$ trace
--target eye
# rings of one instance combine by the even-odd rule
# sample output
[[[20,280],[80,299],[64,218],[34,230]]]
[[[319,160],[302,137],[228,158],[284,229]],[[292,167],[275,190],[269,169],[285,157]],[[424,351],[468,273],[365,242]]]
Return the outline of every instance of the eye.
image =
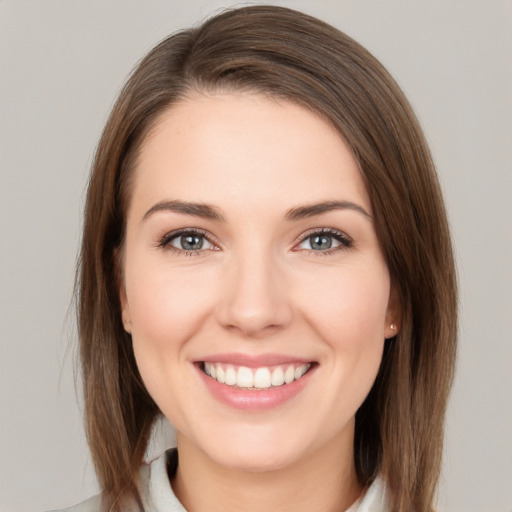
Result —
[[[162,239],[159,244],[160,247],[167,248],[177,252],[182,252],[188,254],[196,253],[207,250],[212,250],[217,247],[209,240],[204,232],[196,230],[182,230],[180,231],[166,234]]]
[[[351,247],[353,243],[352,239],[344,233],[340,231],[328,228],[324,228],[313,232],[306,233],[299,244],[295,247],[299,250],[305,250],[323,253],[335,252],[334,251]]]
[[[170,241],[170,245],[178,249],[189,251],[197,251],[203,249],[211,249],[212,245],[203,235],[195,234],[185,234],[177,236]]]

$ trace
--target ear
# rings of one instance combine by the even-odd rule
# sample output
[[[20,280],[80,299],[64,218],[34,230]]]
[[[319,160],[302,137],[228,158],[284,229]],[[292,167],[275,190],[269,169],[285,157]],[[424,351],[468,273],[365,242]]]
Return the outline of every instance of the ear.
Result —
[[[388,306],[386,313],[384,330],[385,334],[385,339],[393,338],[400,332],[402,316],[401,314],[402,310],[401,303],[397,289],[397,287],[392,283],[390,288],[390,292]]]
[[[124,283],[122,283],[119,293],[120,302],[121,308],[122,321],[124,329],[128,334],[131,334],[132,325],[131,324],[131,317],[128,304]]]
[[[114,252],[115,272],[116,284],[118,291],[121,310],[122,321],[124,329],[128,334],[131,334],[132,325],[131,324],[131,317],[127,298],[126,289],[123,271],[122,249],[116,248]]]

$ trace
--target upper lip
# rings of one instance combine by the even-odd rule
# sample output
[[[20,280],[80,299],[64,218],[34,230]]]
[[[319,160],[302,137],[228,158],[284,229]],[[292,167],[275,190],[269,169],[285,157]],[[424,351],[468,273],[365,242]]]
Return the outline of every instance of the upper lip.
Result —
[[[303,364],[312,363],[313,361],[309,359],[283,354],[272,353],[255,355],[251,354],[229,353],[223,353],[221,354],[215,354],[196,360],[197,363],[201,362],[230,364],[236,366],[243,366],[252,368],[290,364]]]

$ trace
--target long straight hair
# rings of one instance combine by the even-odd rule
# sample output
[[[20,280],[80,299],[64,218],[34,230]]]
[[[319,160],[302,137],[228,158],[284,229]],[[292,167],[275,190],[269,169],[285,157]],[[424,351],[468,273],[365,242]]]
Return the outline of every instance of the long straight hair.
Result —
[[[457,305],[455,269],[445,210],[434,166],[424,137],[413,112],[399,87],[379,62],[355,41],[326,23],[293,10],[272,6],[254,6],[222,12],[198,27],[174,34],[157,45],[136,67],[119,96],[99,142],[92,169],[86,203],[81,255],[77,275],[78,324],[85,403],[86,431],[96,471],[108,504],[115,507],[121,497],[136,493],[137,476],[158,409],[144,387],[135,362],[130,337],[123,329],[119,299],[119,265],[117,254],[122,247],[133,172],[141,144],[160,115],[190,92],[251,91],[296,103],[320,115],[337,130],[358,163],[371,200],[377,234],[393,283],[399,294],[402,312],[400,334],[386,342],[382,363],[375,384],[356,415],[354,455],[359,482],[366,487],[380,474],[385,479],[394,512],[433,511],[441,460],[445,411],[453,374],[456,346]]]

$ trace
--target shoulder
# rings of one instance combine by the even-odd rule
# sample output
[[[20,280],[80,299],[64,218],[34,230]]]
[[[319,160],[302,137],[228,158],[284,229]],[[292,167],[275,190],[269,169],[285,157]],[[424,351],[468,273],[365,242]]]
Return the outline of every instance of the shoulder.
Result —
[[[167,451],[158,458],[149,464],[143,464],[140,471],[139,489],[140,495],[140,501],[134,498],[125,500],[120,507],[121,512],[186,512],[186,511],[173,493],[172,488],[169,482],[169,474],[174,473],[176,469],[178,456],[175,448]],[[101,493],[78,504],[68,508],[50,511],[48,512],[109,512]]]
[[[48,512],[109,512],[109,508],[104,501],[102,493],[86,499],[86,500],[68,508],[55,510]],[[146,509],[142,509],[136,499],[131,498],[124,500],[120,508],[120,512],[145,512]]]
[[[78,504],[68,508],[55,510],[49,512],[103,512],[102,498],[102,494],[98,494]]]

